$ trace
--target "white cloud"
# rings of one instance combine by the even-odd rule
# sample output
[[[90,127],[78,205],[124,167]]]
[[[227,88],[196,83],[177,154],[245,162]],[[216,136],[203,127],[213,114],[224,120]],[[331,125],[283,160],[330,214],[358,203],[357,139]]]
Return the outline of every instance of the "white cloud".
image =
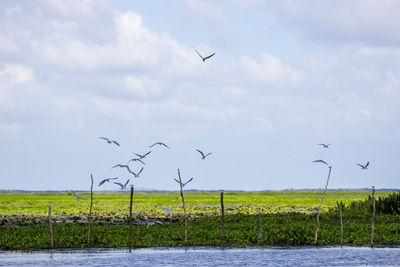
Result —
[[[228,86],[224,88],[223,89],[225,97],[231,98],[234,99],[243,99],[243,98],[248,96],[248,91],[245,89],[241,87],[235,86]]]
[[[280,13],[281,21],[303,33],[308,39],[319,41],[348,42],[365,43],[370,45],[397,46],[400,42],[400,32],[397,30],[400,26],[400,1],[386,0],[378,1],[372,0],[356,1],[348,0],[339,2],[332,0],[321,1],[317,0],[301,1],[285,0],[283,1],[270,1],[269,6],[274,8]]]
[[[4,68],[0,70],[0,82],[2,83],[6,82],[7,83],[23,83],[31,81],[35,80],[34,79],[34,73],[32,69],[32,68],[16,64],[8,64],[4,66]]]
[[[296,84],[302,81],[304,75],[299,71],[294,69],[282,63],[282,61],[278,58],[268,54],[261,54],[259,61],[253,59],[248,57],[243,57],[240,59],[240,63],[244,71],[249,78],[261,83],[270,84],[275,84],[280,83],[285,84],[287,83],[292,84]]]
[[[155,31],[145,26],[143,17],[133,11],[118,12],[109,8],[106,1],[91,10],[91,5],[96,5],[96,1],[87,1],[74,12],[73,2],[54,3],[45,0],[41,5],[32,7],[36,12],[29,12],[29,5],[23,5],[9,13],[7,22],[0,22],[5,30],[0,33],[0,39],[7,40],[7,49],[0,46],[0,58],[11,57],[15,62],[22,61],[25,65],[9,64],[0,71],[0,79],[23,83],[35,82],[35,86],[18,86],[0,92],[1,110],[16,111],[30,116],[34,114],[44,121],[48,117],[55,123],[80,128],[85,127],[85,122],[100,118],[123,123],[132,121],[144,124],[163,121],[191,125],[198,123],[219,126],[219,124],[229,125],[234,129],[242,124],[246,130],[285,131],[294,127],[308,125],[315,120],[314,128],[326,125],[326,116],[341,123],[343,118],[332,113],[339,108],[341,114],[352,114],[347,121],[355,121],[366,114],[373,119],[379,119],[384,112],[381,103],[370,105],[373,98],[363,94],[365,85],[371,91],[373,86],[394,94],[396,86],[378,87],[385,78],[378,66],[366,62],[371,58],[378,58],[376,49],[372,51],[369,46],[326,55],[311,54],[303,64],[294,64],[271,54],[262,53],[257,57],[245,56],[238,58],[217,51],[216,56],[204,64],[192,49],[168,34]],[[208,2],[186,1],[187,5],[201,13],[206,11],[213,3]],[[280,90],[265,90],[259,95],[253,93],[266,85]],[[289,95],[286,86],[298,88],[295,95]],[[28,88],[35,88],[34,97],[30,94],[22,95]],[[207,52],[213,50],[207,45],[199,44],[199,48]],[[219,8],[214,18],[225,18]],[[258,103],[259,96],[268,100],[263,103]],[[107,25],[104,31],[98,29],[99,25]],[[351,105],[355,98],[359,104]],[[6,51],[16,51],[13,56]],[[24,27],[28,23],[32,23],[32,27]],[[393,55],[394,51],[383,56]]]
[[[54,3],[50,1],[44,1],[38,6],[23,5],[11,13],[0,37],[8,40],[11,47],[16,47],[16,54],[12,57],[28,63],[32,68],[10,65],[0,72],[2,78],[19,82],[36,82],[34,96],[12,93],[8,89],[6,94],[0,94],[1,109],[19,113],[31,117],[34,113],[37,119],[72,129],[82,129],[87,121],[93,121],[95,117],[118,122],[140,122],[170,120],[185,123],[210,120],[211,124],[235,119],[241,108],[235,108],[239,97],[246,97],[246,91],[238,86],[234,86],[221,84],[223,89],[203,87],[202,84],[206,77],[210,84],[220,84],[219,79],[227,79],[234,70],[224,63],[203,64],[192,48],[189,49],[167,34],[153,31],[143,25],[143,17],[132,11],[123,12],[105,11],[106,7],[90,9],[90,5],[97,5],[97,1],[87,1],[74,12],[74,2]],[[104,42],[97,25],[108,24],[108,28],[103,33],[110,41]],[[83,23],[86,30],[93,27],[86,37],[80,27]],[[217,76],[220,67],[225,74]],[[188,90],[185,85],[189,83],[194,87]],[[32,22],[31,27],[25,27],[28,22]],[[98,21],[104,13],[103,21]],[[37,73],[36,79],[32,67]],[[0,54],[6,54],[4,49]],[[31,12],[30,7],[36,11]],[[92,34],[98,32],[99,36]]]
[[[0,111],[7,112],[18,110],[22,110],[28,104],[29,98],[34,93],[32,89],[32,85],[35,79],[34,73],[32,68],[23,65],[13,64],[6,64],[0,71]]]
[[[133,75],[129,75],[124,78],[126,85],[126,91],[129,93],[142,97],[146,98],[147,97],[157,97],[162,95],[162,90],[156,81],[152,79],[145,77],[138,77]]]

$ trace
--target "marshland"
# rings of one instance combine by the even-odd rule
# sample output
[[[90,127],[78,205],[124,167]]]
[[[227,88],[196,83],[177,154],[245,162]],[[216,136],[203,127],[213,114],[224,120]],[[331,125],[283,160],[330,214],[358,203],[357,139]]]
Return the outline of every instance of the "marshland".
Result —
[[[216,246],[237,247],[272,246],[307,246],[314,245],[316,222],[316,208],[321,200],[322,192],[224,192],[224,239],[221,232],[221,194],[216,192],[212,193],[184,193],[188,224],[187,231],[187,241],[184,240],[184,216],[180,194],[175,192],[161,194],[153,193],[137,193],[133,195],[132,210],[132,247]],[[93,193],[92,212],[90,216],[90,201],[77,201],[71,192],[61,193],[4,193],[0,195],[0,247],[4,249],[25,249],[50,248],[49,205],[51,205],[51,217],[54,243],[52,248],[129,247],[130,197],[128,193]],[[366,246],[371,244],[372,199],[370,192],[327,192],[325,201],[321,211],[318,245],[349,245]],[[377,192],[374,237],[374,246],[400,246],[399,193]],[[341,240],[341,228],[339,208],[342,204],[343,240]],[[80,192],[79,196],[90,199],[90,192]],[[172,211],[173,215],[164,212],[164,206]],[[88,226],[90,220],[90,238],[88,243]],[[259,229],[261,220],[262,235]],[[160,223],[150,224],[155,221]]]

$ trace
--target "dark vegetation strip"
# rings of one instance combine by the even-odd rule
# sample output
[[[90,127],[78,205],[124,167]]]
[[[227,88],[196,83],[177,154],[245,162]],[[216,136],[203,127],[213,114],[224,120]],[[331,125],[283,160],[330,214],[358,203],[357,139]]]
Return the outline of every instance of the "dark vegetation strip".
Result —
[[[189,216],[187,246],[218,246],[223,245],[236,247],[259,246],[263,240],[259,230],[262,226],[265,245],[313,245],[315,226],[315,214],[308,214],[295,212],[287,213],[266,213],[261,215],[261,221],[258,214],[249,213],[244,209],[242,214],[225,214],[225,242],[221,236],[221,216]],[[373,199],[369,196],[366,200],[350,202],[346,205],[340,202],[320,215],[321,227],[319,231],[318,244],[323,245],[337,245],[341,243],[340,207],[342,206],[343,234],[343,245],[369,245],[371,241],[371,222]],[[129,219],[128,215],[117,220],[113,217],[108,217],[104,220],[96,220],[92,222],[90,243],[87,243],[88,223],[79,216],[73,219],[71,223],[53,221],[54,248],[93,247],[125,247],[129,245]],[[133,247],[181,246],[185,244],[184,223],[186,216],[178,214],[172,222],[165,216],[157,217],[139,214],[134,217],[137,224],[133,228]],[[3,218],[0,224],[0,248],[7,249],[25,249],[50,248],[50,240],[49,221],[21,215],[21,217]],[[374,235],[374,245],[395,246],[400,246],[400,193],[393,193],[388,195],[379,197],[376,202],[376,213]],[[150,222],[155,219],[162,220],[164,224],[156,224],[149,226],[139,222]]]
[[[262,223],[265,245],[310,245],[314,244],[315,216],[302,214],[262,214]],[[184,219],[177,222],[161,225],[155,224],[149,227],[145,224],[133,226],[133,247],[184,246]],[[48,225],[44,224],[39,226],[0,227],[0,247],[4,249],[50,248],[50,235]],[[225,215],[225,240],[224,245],[236,247],[260,246],[261,241],[258,215],[238,215]],[[220,246],[222,242],[221,235],[220,217],[205,216],[191,220],[189,224],[187,246]],[[127,247],[129,243],[129,224],[105,224],[93,223],[91,229],[91,237],[89,247]],[[75,224],[53,223],[54,243],[54,248],[79,248],[87,246],[87,223]],[[370,217],[354,217],[345,217],[344,224],[344,237],[343,244],[348,245],[368,245],[370,241],[371,224]],[[375,227],[375,245],[400,245],[400,216],[377,216]],[[339,215],[321,214],[321,226],[319,234],[319,244],[339,245],[341,232]]]

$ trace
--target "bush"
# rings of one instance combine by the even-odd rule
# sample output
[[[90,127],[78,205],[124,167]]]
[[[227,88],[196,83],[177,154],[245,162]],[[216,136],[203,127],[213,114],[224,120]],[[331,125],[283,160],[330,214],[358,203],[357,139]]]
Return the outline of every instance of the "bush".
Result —
[[[368,196],[367,200],[359,201],[352,201],[347,207],[341,202],[337,202],[337,206],[330,210],[336,213],[339,211],[339,206],[342,205],[343,214],[352,217],[363,216],[371,214],[372,210],[372,197]],[[385,197],[379,197],[376,201],[376,213],[382,215],[400,215],[400,192],[394,192]]]

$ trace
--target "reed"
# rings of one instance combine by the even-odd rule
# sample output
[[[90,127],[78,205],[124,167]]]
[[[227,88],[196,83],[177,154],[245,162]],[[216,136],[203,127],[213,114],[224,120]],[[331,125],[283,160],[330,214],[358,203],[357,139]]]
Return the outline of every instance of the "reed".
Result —
[[[375,188],[376,187],[372,186],[372,218],[371,229],[372,227],[371,234],[371,247],[375,246],[374,245],[374,238],[375,220],[376,209],[375,192]]]
[[[51,205],[49,205],[48,208],[49,208],[48,217],[49,221],[50,235],[50,246],[53,250],[54,247],[53,234],[52,222],[51,215]]]
[[[130,201],[129,218],[129,249],[131,252],[132,244],[132,208],[133,198],[134,188],[132,184],[130,192]]]
[[[339,207],[340,217],[341,233],[341,238],[340,245],[343,246],[343,217],[342,219],[343,214],[342,214],[343,212],[342,211],[343,205],[341,201]]]
[[[324,201],[330,177],[332,167],[330,166],[329,165],[329,169],[327,181],[325,187],[323,194],[322,200],[317,208],[317,227],[315,233],[314,245],[317,245],[318,241],[318,232],[320,228],[320,223],[319,219],[320,213],[320,209]]]
[[[265,243],[263,230],[262,225],[261,211],[260,210],[258,214],[259,220],[259,226],[260,232],[261,244],[263,247]]]
[[[225,191],[221,190],[221,216],[222,232],[222,242],[225,243],[225,220],[224,203],[224,192]]]
[[[88,218],[88,231],[87,244],[89,247],[90,243],[90,235],[91,225],[92,215],[93,199],[93,177],[91,173],[91,192],[90,190],[91,195],[90,210]]]
[[[183,183],[181,178],[180,169],[178,169],[178,175],[180,187],[180,193],[182,201],[182,203],[184,214],[185,226],[185,230],[184,228],[185,234],[184,241],[185,245],[187,244],[188,226],[188,220],[186,212],[186,208],[185,203],[183,191]]]

